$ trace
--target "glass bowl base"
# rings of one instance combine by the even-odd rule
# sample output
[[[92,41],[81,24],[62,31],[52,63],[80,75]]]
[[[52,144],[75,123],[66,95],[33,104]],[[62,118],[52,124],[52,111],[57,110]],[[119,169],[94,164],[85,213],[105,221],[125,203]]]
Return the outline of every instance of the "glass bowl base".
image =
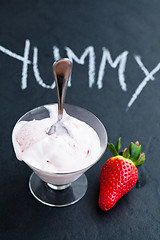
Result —
[[[71,205],[75,203],[81,199],[85,194],[87,190],[88,184],[85,174],[83,174],[75,181],[63,188],[64,187],[59,188],[55,188],[53,184],[48,184],[43,181],[33,172],[30,177],[29,182],[29,188],[34,197],[43,204],[54,207],[63,207]]]

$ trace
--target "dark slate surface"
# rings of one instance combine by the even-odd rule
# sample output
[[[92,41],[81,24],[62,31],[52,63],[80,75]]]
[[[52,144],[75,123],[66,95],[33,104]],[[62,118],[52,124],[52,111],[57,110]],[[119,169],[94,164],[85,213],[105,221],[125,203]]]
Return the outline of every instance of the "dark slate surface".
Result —
[[[17,1],[0,1],[0,84],[1,122],[0,133],[1,137],[0,150],[1,155],[0,174],[0,239],[32,239],[89,239],[93,240],[98,239],[131,240],[142,239],[160,239],[160,176],[159,172],[160,166],[159,156],[160,128],[160,112],[159,108],[160,98],[160,77],[159,73],[160,51],[160,2],[155,0],[124,1],[120,0],[82,1],[65,0],[43,1]],[[70,48],[75,54],[78,59],[90,45],[95,52],[95,82],[90,89],[89,84],[89,57],[85,57],[85,65],[79,64],[74,60],[72,78],[72,84],[67,93],[67,103],[75,104],[88,109],[99,117],[107,129],[110,142],[115,142],[120,135],[124,146],[138,139],[142,144],[142,148],[146,153],[146,161],[139,171],[140,178],[138,185],[119,201],[113,209],[108,212],[103,212],[98,208],[99,179],[101,167],[110,155],[108,150],[99,162],[86,173],[89,185],[86,195],[75,205],[61,209],[44,206],[33,198],[28,187],[28,181],[31,171],[24,163],[20,163],[16,158],[12,148],[11,135],[14,124],[22,114],[35,107],[48,103],[56,102],[56,96],[55,89],[48,89],[40,85],[36,80],[33,70],[33,54],[38,48],[38,69],[44,84],[51,86],[53,82],[52,69],[52,64],[54,60],[53,51],[53,45],[59,49],[61,57],[67,57],[66,47]],[[125,80],[127,91],[123,90],[119,82],[119,65],[115,68],[106,62],[102,89],[97,88],[98,74],[104,48],[109,50],[113,62],[122,53],[128,53],[125,70],[121,75]],[[26,39],[30,43],[29,60],[27,80],[27,85],[23,90],[21,85],[24,50]],[[137,98],[129,108],[127,107],[138,86],[142,88]],[[153,70],[153,75],[147,75]],[[14,57],[21,56],[19,60]]]

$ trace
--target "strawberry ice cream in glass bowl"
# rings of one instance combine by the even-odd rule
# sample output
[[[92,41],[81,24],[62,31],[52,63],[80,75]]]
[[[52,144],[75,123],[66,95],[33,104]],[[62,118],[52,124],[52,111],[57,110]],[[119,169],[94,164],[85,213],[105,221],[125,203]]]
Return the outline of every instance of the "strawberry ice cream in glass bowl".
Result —
[[[73,204],[82,198],[86,192],[88,184],[87,179],[84,173],[90,168],[102,157],[107,145],[107,134],[103,125],[95,115],[85,109],[72,105],[66,104],[64,113],[63,122],[69,132],[61,134],[56,134],[48,135],[47,132],[50,125],[56,122],[57,112],[57,104],[52,104],[39,107],[28,112],[23,116],[19,120],[14,127],[12,135],[13,146],[18,159],[24,161],[33,171],[29,180],[29,188],[34,197],[42,203],[50,206],[61,207]]]
[[[85,109],[72,105],[64,104],[64,100],[68,81],[72,67],[72,62],[68,59],[62,59],[53,63],[53,71],[55,78],[58,100],[58,104],[53,104],[41,106],[28,112],[20,118],[13,129],[12,140],[15,153],[18,159],[25,162],[33,171],[29,180],[29,187],[34,197],[42,203],[50,206],[61,207],[73,204],[83,197],[87,189],[87,179],[84,173],[98,161],[105,151],[107,144],[107,134],[103,125],[95,115]]]

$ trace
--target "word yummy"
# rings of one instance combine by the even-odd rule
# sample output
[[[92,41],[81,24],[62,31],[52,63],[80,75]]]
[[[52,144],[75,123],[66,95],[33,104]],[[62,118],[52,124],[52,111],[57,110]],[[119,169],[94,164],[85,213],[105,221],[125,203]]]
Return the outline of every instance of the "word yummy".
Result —
[[[125,78],[125,73],[127,58],[129,52],[125,51],[118,55],[115,60],[113,60],[110,53],[108,49],[104,47],[102,49],[102,56],[99,67],[97,81],[95,81],[95,71],[96,73],[95,64],[95,57],[96,59],[94,48],[93,46],[88,46],[84,51],[82,55],[78,58],[75,54],[69,47],[65,47],[66,55],[70,60],[82,65],[84,65],[87,56],[89,60],[88,68],[89,86],[90,89],[95,83],[100,91],[103,87],[103,80],[105,72],[106,65],[109,64],[113,68],[118,68],[118,78],[120,87],[123,91],[127,91],[127,86]],[[29,60],[30,44],[30,40],[26,40],[25,43],[23,56],[21,56],[0,45],[0,52],[1,52],[22,62],[22,68],[21,89],[24,90],[27,88],[28,65],[33,64],[33,72],[36,80],[38,84],[44,88],[53,89],[55,88],[55,82],[51,85],[47,85],[43,80],[40,75],[38,67],[38,48],[36,47],[33,48],[33,61]],[[135,54],[134,58],[139,67],[143,72],[145,76],[136,89],[127,105],[126,112],[132,106],[144,88],[150,80],[154,80],[154,76],[160,69],[160,63],[151,71],[149,72],[143,63],[140,56],[136,55]],[[53,46],[53,56],[56,61],[61,58],[59,49],[57,46]],[[68,85],[71,88],[71,80],[70,78]]]

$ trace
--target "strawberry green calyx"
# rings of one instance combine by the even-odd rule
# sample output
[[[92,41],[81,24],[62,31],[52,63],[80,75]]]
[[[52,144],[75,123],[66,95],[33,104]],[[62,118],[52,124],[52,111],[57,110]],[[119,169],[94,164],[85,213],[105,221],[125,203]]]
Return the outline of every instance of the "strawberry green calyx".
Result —
[[[127,159],[131,160],[138,169],[141,166],[145,160],[145,154],[143,153],[141,153],[141,146],[138,141],[134,143],[132,141],[129,146],[129,147],[120,152],[119,151],[121,147],[121,138],[119,138],[115,146],[111,143],[112,144],[108,143],[107,145],[109,149],[113,155],[114,156],[122,156]]]

